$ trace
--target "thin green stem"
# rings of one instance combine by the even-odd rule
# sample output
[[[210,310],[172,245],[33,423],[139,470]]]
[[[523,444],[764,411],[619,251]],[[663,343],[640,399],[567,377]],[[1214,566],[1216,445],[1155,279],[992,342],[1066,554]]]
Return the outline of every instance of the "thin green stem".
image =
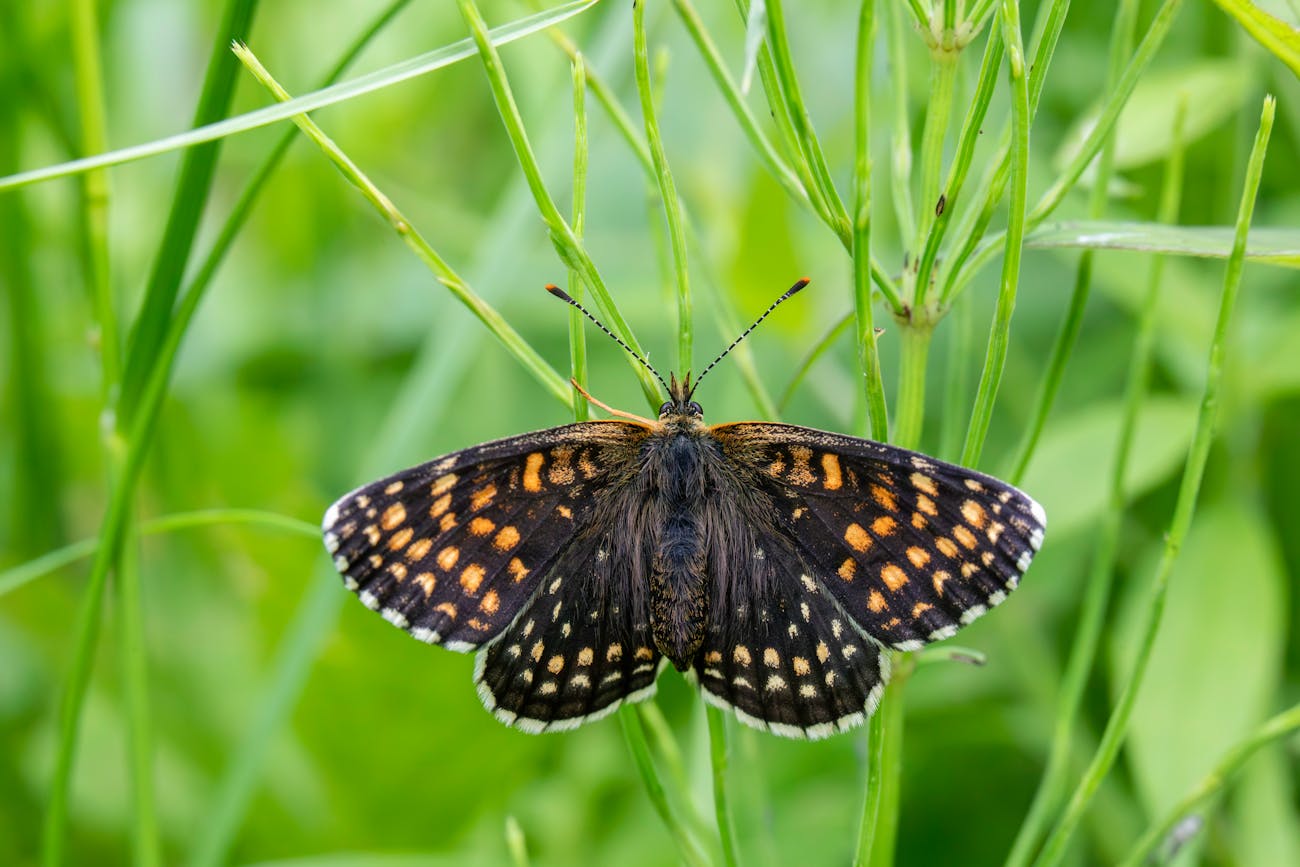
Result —
[[[867,775],[862,819],[859,828],[854,867],[869,867],[873,862],[873,849],[875,844],[884,788],[884,750],[886,739],[886,713],[879,709],[870,719],[867,735]]]
[[[851,231],[849,218],[831,177],[828,165],[804,102],[790,54],[781,0],[767,0],[768,39],[781,92],[787,104],[797,143],[812,170],[814,182],[817,186],[833,221],[830,225],[840,234],[846,235]]]
[[[128,720],[128,745],[133,823],[133,864],[146,866],[163,864],[155,804],[153,760],[153,728],[150,713],[149,684],[139,557],[136,544],[128,543],[123,545],[113,571],[118,603],[115,608],[121,645],[120,652],[124,701]],[[123,531],[129,536],[132,528],[129,524]]]
[[[1152,259],[1130,365],[1123,412],[1110,481],[1108,506],[1100,528],[1076,630],[1058,697],[1052,738],[1044,771],[1030,808],[1019,831],[1007,862],[1009,867],[1026,864],[1043,835],[1050,814],[1065,797],[1072,745],[1077,734],[1079,711],[1101,637],[1115,573],[1115,562],[1127,501],[1125,486],[1140,410],[1147,393],[1158,318],[1158,301],[1164,258],[1156,255]],[[1181,198],[1183,167],[1182,105],[1175,118],[1172,148],[1165,167],[1160,215],[1161,222],[1173,222],[1177,217]]]
[[[1246,242],[1275,113],[1275,99],[1267,96],[1248,166],[1236,223],[1233,249],[1225,270],[1224,287],[1207,362],[1207,374],[1195,431],[1162,555],[1156,570],[1149,606],[1144,613],[1139,642],[1126,684],[1109,718],[1098,749],[1047,840],[1036,864],[1049,867],[1060,862],[1072,835],[1095,792],[1110,769],[1125,738],[1134,705],[1139,694],[1161,621],[1170,576],[1195,512],[1200,486],[1213,437],[1229,327],[1241,280]]]
[[[902,753],[904,730],[904,689],[914,668],[915,657],[892,652],[892,679],[884,691],[881,706],[875,714],[880,717],[879,744],[872,746],[877,755],[880,772],[877,784],[873,790],[869,771],[867,804],[874,799],[878,805],[874,810],[875,820],[869,845],[870,857],[865,863],[873,867],[892,867],[895,860],[901,788]]]
[[[527,850],[527,842],[522,828],[516,818],[512,815],[507,815],[505,822],[505,834],[507,849],[510,855],[512,864],[516,867],[528,867],[529,861]]]
[[[891,196],[900,233],[905,237],[909,228],[916,225],[911,189],[912,151],[908,102],[908,88],[907,67],[903,29],[903,11],[898,3],[885,3],[888,30],[890,75],[893,86],[893,99],[894,117],[892,133],[890,168],[891,172]]]
[[[146,418],[143,427],[136,424],[130,402],[119,401],[114,427],[115,435],[129,429],[128,444],[101,528],[101,541],[78,611],[72,658],[59,706],[56,754],[42,832],[42,864],[57,867],[64,862],[69,812],[69,799],[82,711],[92,671],[108,575],[118,563],[132,498],[154,419]],[[147,391],[159,367],[159,349],[209,185],[219,147],[212,145],[186,153],[171,212],[142,310],[136,322],[132,349],[121,381],[123,401],[131,387],[137,396]],[[198,122],[225,114],[233,86],[233,65],[225,62],[225,35],[211,59],[197,114]],[[149,859],[157,847],[150,839],[156,836],[149,792],[137,788],[134,803],[139,852]],[[222,22],[226,34],[243,34],[250,25],[255,0],[230,0]]]
[[[305,116],[295,116],[294,123],[310,138],[386,220],[402,240],[460,302],[472,312],[541,385],[566,406],[573,405],[572,391],[565,379],[489,304],[464,281],[411,224],[396,206],[311,119]],[[285,101],[290,97],[245,45],[236,45],[233,50],[252,73],[278,100]]]
[[[1003,56],[1003,44],[1000,30],[994,27],[988,35],[974,97],[964,119],[956,152],[942,193],[943,203],[928,231],[916,272],[915,284],[919,304],[929,292],[934,265],[941,245],[961,196],[985,118],[995,90],[997,75]]]
[[[960,421],[968,401],[970,373],[973,366],[972,350],[973,334],[973,306],[969,298],[959,298],[947,317],[948,348],[943,393],[943,412],[941,423],[939,456],[946,460],[954,460],[958,457],[963,435]]]
[[[586,62],[579,52],[574,57],[572,63],[573,98],[575,122],[574,169],[572,203],[572,225],[575,238],[582,244],[585,228],[586,194],[588,159],[587,115],[585,104],[586,82]],[[586,389],[588,382],[584,316],[576,307],[569,307],[569,341],[572,378]],[[568,294],[580,303],[583,299],[581,278],[575,268],[569,268]],[[574,414],[576,422],[589,419],[590,412],[587,398],[579,393],[574,399]]]
[[[624,705],[618,712],[624,736],[651,803],[673,840],[681,860],[691,867],[703,867],[709,863],[707,857],[679,819],[668,800],[666,792],[654,764],[642,724],[634,706]]]
[[[1039,200],[1028,217],[1030,227],[1035,226],[1048,216],[1058,206],[1089,164],[1101,149],[1146,67],[1160,45],[1172,24],[1181,0],[1166,0],[1155,16],[1132,59],[1117,83],[1089,133],[1070,162]]]
[[[709,69],[715,81],[755,152],[769,172],[792,197],[811,208],[811,201],[798,176],[784,160],[760,127],[739,87],[731,76],[720,53],[690,0],[674,0],[674,5],[683,23]]]
[[[655,176],[667,223],[672,254],[678,318],[678,350],[677,369],[685,375],[690,372],[692,361],[693,335],[693,311],[686,254],[686,242],[679,198],[663,145],[650,78],[644,16],[645,0],[634,0],[633,9],[634,64],[637,87],[646,134],[655,168]]]
[[[1032,418],[1023,436],[1010,479],[1013,484],[1018,484],[1023,477],[1044,428],[1063,378],[1064,370],[1077,340],[1091,287],[1093,252],[1089,250],[1080,255],[1075,282],[1066,316],[1053,346],[1045,374],[1039,389]],[[1121,0],[1117,7],[1112,34],[1106,83],[1107,92],[1114,88],[1123,72],[1124,60],[1133,51],[1138,5],[1137,0]],[[1114,172],[1115,135],[1104,138],[1089,206],[1089,218],[1098,219],[1103,215],[1108,199],[1108,191]]]
[[[1296,705],[1271,718],[1250,736],[1227,751],[1209,774],[1165,815],[1160,822],[1151,826],[1120,863],[1121,867],[1136,867],[1152,861],[1157,849],[1172,833],[1183,818],[1218,794],[1258,750],[1297,731],[1300,727],[1300,705]]]
[[[1002,275],[988,347],[961,461],[965,466],[975,466],[979,461],[1004,367],[1019,280],[1019,274],[1025,228],[1030,114],[1027,76],[1021,34],[1018,4],[1012,0],[1003,0],[1002,17],[1011,86],[1013,123],[1011,173],[1011,195]]]
[[[856,313],[851,311],[837,319],[822,337],[815,343],[797,366],[776,404],[777,412],[783,415],[798,387],[803,381],[815,363],[839,338],[850,325],[856,322]]]
[[[928,30],[930,22],[931,14],[928,0],[923,5],[922,0],[907,0],[907,4],[911,11],[914,21],[915,26],[924,31]]]
[[[99,169],[86,172],[81,183],[83,200],[82,215],[86,242],[87,278],[95,316],[102,372],[102,402],[107,407],[121,379],[121,352],[118,319],[111,292],[108,233],[108,209],[110,193],[107,170]],[[74,70],[81,132],[80,144],[83,154],[97,154],[107,150],[107,124],[104,105],[102,61],[99,46],[99,26],[96,0],[75,0],[71,16]]]
[[[902,323],[899,329],[901,345],[900,349],[899,376],[895,423],[892,441],[905,448],[914,449],[918,447],[924,422],[927,364],[933,333],[931,327]]]
[[[837,229],[836,221],[822,190],[814,178],[812,169],[800,143],[791,114],[790,107],[783,94],[770,45],[766,41],[760,44],[757,59],[757,67],[770,114],[780,134],[793,170],[796,174],[813,210],[823,222],[833,230]],[[748,23],[751,7],[748,0],[736,0],[736,4],[742,18]],[[845,230],[841,235],[842,242],[849,246],[847,226],[843,226]]]
[[[193,147],[183,154],[175,192],[164,233],[139,313],[131,330],[117,411],[116,426],[120,432],[128,429],[163,342],[210,190],[222,142],[218,140]],[[247,38],[259,0],[228,0],[212,47],[204,84],[193,123],[195,127],[226,117],[232,97],[239,66],[228,50],[231,41]]]
[[[948,305],[957,292],[970,278],[963,266],[975,251],[989,224],[1010,179],[1011,143],[1011,125],[1003,130],[997,152],[981,186],[980,207],[968,210],[955,236],[960,240],[957,253],[948,255],[941,297],[943,305]],[[1071,0],[1051,0],[1050,4],[1040,6],[1035,25],[1031,53],[1033,58],[1028,71],[1029,117],[1031,124],[1036,113],[1043,84],[1068,13]]]
[[[853,239],[852,256],[857,345],[860,369],[864,384],[871,435],[880,442],[888,438],[888,416],[875,326],[871,285],[871,211],[872,201],[870,143],[870,97],[875,21],[875,0],[863,0],[859,14],[856,49],[854,102],[855,154],[853,176]]]
[[[490,38],[487,26],[474,0],[458,0],[458,6],[479,52],[494,100],[523,173],[543,220],[547,225],[551,241],[562,260],[581,274],[605,319],[605,324],[636,353],[644,357],[644,353],[609,292],[595,264],[560,213],[546,186],[498,53]],[[657,406],[661,397],[659,386],[653,376],[635,359],[628,355],[627,360],[637,377],[649,405]]]
[[[215,509],[181,513],[141,522],[136,531],[140,535],[150,535],[199,526],[226,523],[254,523],[295,531],[314,539],[319,538],[319,525],[272,513],[256,510],[226,509]],[[78,541],[42,555],[32,560],[0,572],[0,597],[14,591],[37,579],[95,554],[100,544],[100,537],[95,537]]]
[[[914,228],[914,252],[923,250],[937,215],[943,162],[944,144],[952,112],[953,90],[960,56],[959,52],[938,47],[931,50],[930,91],[927,100],[920,147],[920,206],[919,219]],[[914,286],[914,307],[921,307],[924,303],[929,286],[919,283]]]
[[[709,735],[715,815],[721,840],[724,864],[728,867],[735,867],[739,864],[738,843],[728,794],[727,777],[728,760],[727,721],[724,712],[706,702],[705,710]]]

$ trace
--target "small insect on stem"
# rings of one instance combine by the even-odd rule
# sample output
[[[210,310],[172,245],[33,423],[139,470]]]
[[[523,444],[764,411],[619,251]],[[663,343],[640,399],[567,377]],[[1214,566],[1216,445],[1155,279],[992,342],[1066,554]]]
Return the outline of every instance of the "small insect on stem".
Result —
[[[946,194],[941,194],[937,201],[935,209],[935,216],[938,217],[942,216],[946,207]]]

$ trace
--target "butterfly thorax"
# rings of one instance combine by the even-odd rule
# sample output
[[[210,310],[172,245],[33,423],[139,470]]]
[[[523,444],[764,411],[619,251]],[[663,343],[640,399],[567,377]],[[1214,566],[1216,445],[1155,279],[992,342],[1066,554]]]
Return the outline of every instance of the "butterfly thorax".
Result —
[[[697,414],[675,414],[660,418],[660,425],[644,445],[642,459],[642,482],[658,516],[659,536],[654,545],[649,571],[650,626],[656,647],[680,670],[687,670],[703,642],[709,609],[707,544],[703,524],[703,513],[717,488],[714,467],[720,456],[716,443],[710,436]]]

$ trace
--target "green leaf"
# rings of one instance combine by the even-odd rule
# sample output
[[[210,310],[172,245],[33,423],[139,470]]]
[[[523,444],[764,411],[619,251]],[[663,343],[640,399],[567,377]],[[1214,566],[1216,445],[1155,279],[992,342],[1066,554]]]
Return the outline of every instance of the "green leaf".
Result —
[[[1140,796],[1154,815],[1160,815],[1177,803],[1214,765],[1228,748],[1248,736],[1272,709],[1281,670],[1285,633],[1284,572],[1266,514],[1249,500],[1239,499],[1206,508],[1194,523],[1170,581],[1162,629],[1156,639],[1144,688],[1134,707],[1127,756]],[[1122,682],[1130,667],[1139,619],[1149,605],[1149,580],[1164,541],[1153,540],[1146,561],[1132,572],[1140,578],[1121,602],[1121,616],[1112,653],[1112,682]]]
[[[1100,221],[1074,221],[1046,224],[1033,231],[1026,239],[1027,246],[1038,248],[1057,248],[1064,247],[1126,250],[1184,256],[1226,259],[1233,244],[1233,226],[1184,226],[1104,220]],[[1300,229],[1290,228],[1251,228],[1246,255],[1248,260],[1291,268],[1300,268]]]
[[[1150,164],[1166,157],[1171,147],[1174,116],[1180,102],[1186,103],[1184,141],[1190,144],[1224,123],[1253,98],[1251,67],[1236,59],[1215,59],[1186,64],[1170,69],[1147,72],[1139,82],[1120,115],[1116,129],[1115,169],[1123,169]],[[1097,122],[1099,110],[1095,108],[1077,118],[1052,160],[1058,170],[1070,164]]]
[[[1049,537],[1061,537],[1088,524],[1106,508],[1113,445],[1117,438],[1122,409],[1120,402],[1111,402],[1064,416],[1048,427],[1022,486],[1047,510]],[[1141,413],[1126,480],[1130,494],[1139,494],[1151,488],[1174,472],[1185,456],[1192,433],[1195,405],[1189,400],[1164,397],[1149,400]]]
[[[477,54],[473,41],[467,38],[348,81],[299,96],[293,99],[175,135],[106,153],[0,178],[0,191],[56,178],[78,174],[92,169],[121,164],[189,147],[265,126],[363,95],[453,64]],[[488,32],[493,45],[500,46],[539,32],[587,10],[600,0],[574,0],[565,4],[494,28]]]
[[[1291,69],[1296,75],[1300,77],[1300,31],[1263,11],[1248,0],[1213,0],[1217,5],[1233,18],[1259,43]]]

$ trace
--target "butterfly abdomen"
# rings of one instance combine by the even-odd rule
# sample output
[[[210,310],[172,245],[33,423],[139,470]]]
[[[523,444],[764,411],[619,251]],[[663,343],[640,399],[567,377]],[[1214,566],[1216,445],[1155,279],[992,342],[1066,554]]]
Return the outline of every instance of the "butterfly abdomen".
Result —
[[[698,513],[707,484],[705,462],[700,438],[687,433],[670,433],[651,445],[653,453],[646,465],[652,469],[651,486],[662,517],[661,534],[655,547],[650,573],[650,603],[652,636],[658,649],[680,670],[687,670],[704,640],[709,606],[706,576],[706,541],[703,536],[701,517]]]

